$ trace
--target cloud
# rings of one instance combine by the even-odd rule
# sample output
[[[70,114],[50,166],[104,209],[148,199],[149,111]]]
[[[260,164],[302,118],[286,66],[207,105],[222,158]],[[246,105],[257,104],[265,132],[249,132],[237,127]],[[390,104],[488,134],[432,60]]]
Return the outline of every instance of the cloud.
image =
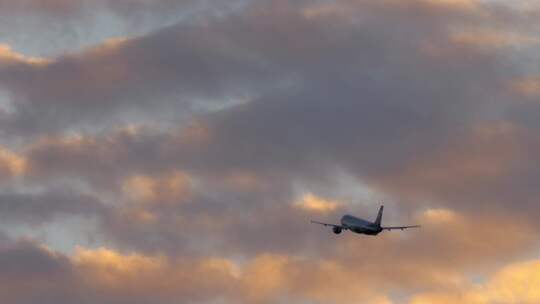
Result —
[[[194,1],[190,0],[182,0],[178,1],[170,0],[159,0],[151,2],[147,2],[143,0],[122,0],[118,1],[104,0],[81,0],[77,1],[61,0],[26,0],[18,1],[4,0],[0,2],[0,12],[6,13],[9,12],[21,15],[29,14],[44,15],[51,15],[57,17],[75,17],[79,14],[90,13],[96,13],[96,9],[107,9],[125,17],[141,14],[144,9],[154,12],[158,11],[162,13],[166,10],[190,7],[191,6],[198,6],[202,7],[209,6],[212,1],[204,1],[198,4]]]
[[[308,212],[321,213],[326,213],[330,211],[334,211],[338,207],[338,203],[334,201],[329,201],[318,197],[310,193],[304,195],[298,200],[294,203],[294,207],[302,209]]]
[[[264,206],[275,217],[283,216],[277,207],[293,203],[291,184],[298,180],[324,184],[331,178],[335,168],[342,168],[378,191],[407,199],[402,209],[413,210],[430,201],[464,210],[492,200],[500,206],[519,193],[521,206],[531,206],[534,188],[520,188],[520,193],[503,186],[512,175],[517,180],[534,174],[534,168],[523,170],[516,161],[524,156],[522,147],[530,141],[528,134],[503,122],[494,112],[505,111],[509,98],[518,98],[507,91],[506,60],[499,52],[482,52],[457,45],[448,36],[448,28],[455,23],[476,20],[478,13],[460,9],[449,10],[423,2],[414,2],[427,13],[419,14],[400,5],[339,2],[348,10],[304,16],[308,5],[296,6],[284,1],[277,7],[263,4],[250,6],[236,18],[213,19],[204,25],[179,24],[142,38],[124,40],[110,47],[105,46],[57,59],[58,79],[54,68],[43,73],[43,86],[29,89],[21,85],[19,94],[29,111],[37,113],[32,96],[44,96],[41,104],[60,119],[43,119],[43,124],[59,124],[51,128],[62,130],[87,120],[93,124],[107,120],[117,122],[115,112],[142,111],[151,122],[161,112],[174,113],[180,104],[156,101],[154,94],[168,90],[158,81],[162,76],[169,88],[187,86],[178,96],[189,101],[221,96],[244,96],[244,86],[254,97],[247,102],[222,107],[200,115],[192,125],[170,131],[137,129],[70,136],[45,136],[26,150],[33,178],[56,177],[79,179],[101,190],[116,191],[132,178],[139,176],[138,190],[160,188],[160,174],[178,170],[213,186],[193,195],[192,202],[181,207],[174,205],[154,210],[135,209],[124,214],[136,219],[160,219],[164,222],[155,226],[138,228],[119,224],[119,231],[132,241],[130,230],[150,233],[158,239],[157,244],[170,243],[173,248],[198,230],[210,233],[234,223],[241,227],[254,225],[251,220],[229,219],[212,220],[223,212],[236,216],[256,214],[254,206]],[[269,218],[256,231],[239,231],[238,235],[264,248],[272,247],[256,240],[257,233],[271,235],[272,222]],[[98,72],[117,65],[128,70],[112,82]],[[426,41],[448,51],[441,54],[425,52]],[[299,248],[292,240],[275,241],[286,249]],[[283,232],[296,227],[293,216],[286,218]],[[185,210],[195,213],[199,223],[176,213]],[[56,83],[74,82],[71,93]],[[386,23],[403,25],[382,31]],[[60,67],[73,65],[64,76]],[[277,79],[287,79],[286,85],[276,85]],[[176,231],[186,223],[185,235]],[[132,89],[146,91],[127,96]],[[294,44],[288,43],[290,37],[299,37]],[[411,33],[405,40],[401,29]],[[108,97],[94,101],[96,94]],[[210,243],[220,241],[209,235]],[[68,116],[74,122],[61,122]]]
[[[306,17],[305,12],[319,9],[318,4],[297,6],[284,1],[275,8],[265,4],[252,4],[238,14],[222,18],[212,18],[203,23],[187,24],[182,22],[146,36],[113,42],[106,42],[96,48],[58,57],[44,68],[39,69],[17,66],[0,71],[0,81],[12,94],[16,115],[5,121],[6,127],[31,133],[62,129],[82,125],[88,128],[95,123],[138,118],[151,119],[155,114],[163,118],[172,108],[176,113],[188,113],[204,104],[221,106],[254,98],[299,83],[308,91],[301,94],[308,98],[310,90],[326,83],[327,90],[341,90],[336,85],[341,84],[346,91],[334,98],[347,99],[346,92],[356,95],[360,93],[349,90],[354,83],[361,84],[357,90],[363,92],[366,104],[387,97],[377,93],[379,88],[373,76],[378,74],[382,77],[390,70],[397,72],[387,80],[398,82],[411,71],[407,55],[415,62],[417,78],[423,79],[423,74],[429,75],[429,58],[416,58],[417,44],[427,41],[442,46],[449,43],[442,40],[454,17],[472,19],[475,14],[441,9],[431,11],[427,14],[418,14],[393,3],[371,4],[360,2],[341,1],[335,6],[344,13]],[[398,30],[377,33],[383,23],[366,15],[362,22],[356,22],[369,11],[384,17],[388,23],[401,23],[410,28],[411,40],[403,40]],[[400,85],[410,89],[411,98],[441,99],[445,87],[438,88],[441,92],[418,91],[405,83]],[[485,76],[477,74],[480,68],[456,71],[474,79]],[[428,10],[434,5],[420,1],[414,3],[415,7]],[[436,82],[425,76],[427,86],[438,86]],[[466,93],[469,89],[465,81],[460,92]],[[295,37],[296,44],[291,44],[288,37]],[[305,56],[305,49],[311,50],[311,56]],[[440,17],[445,21],[439,24],[434,21]],[[449,78],[456,79],[457,74],[448,74]],[[372,92],[364,91],[365,87],[371,87]],[[390,62],[384,58],[396,58]],[[418,17],[412,22],[410,16]]]
[[[77,2],[62,0],[31,0],[15,1],[5,0],[0,3],[0,8],[4,13],[11,12],[19,11],[19,13],[25,12],[33,12],[37,11],[50,12],[66,13],[71,11],[78,6],[81,5],[81,2]]]
[[[24,157],[6,149],[0,148],[0,176],[7,177],[13,177],[23,175],[27,170],[27,162]]]
[[[447,303],[454,303],[457,301],[463,301],[467,303],[478,304],[501,303],[535,303],[540,300],[540,296],[536,287],[540,279],[540,266],[539,262],[535,260],[520,262],[510,264],[499,270],[483,283],[475,284],[470,283],[456,290],[429,293],[417,295],[411,299],[411,304],[434,303],[434,304]]]
[[[53,303],[58,300],[81,301],[99,301],[103,303],[144,303],[151,299],[158,300],[162,303],[174,303],[180,300],[195,303],[206,303],[219,300],[228,303],[255,301],[259,303],[272,303],[283,300],[322,301],[337,303],[350,296],[364,300],[368,303],[388,302],[386,297],[361,284],[344,284],[348,283],[370,283],[363,277],[354,276],[352,272],[335,263],[286,256],[262,255],[247,261],[242,266],[230,260],[217,257],[207,258],[194,258],[180,257],[173,259],[160,256],[146,256],[135,254],[124,254],[105,248],[92,250],[80,248],[71,256],[65,256],[30,242],[23,243],[19,242],[0,250],[0,266],[5,263],[14,271],[3,271],[0,280],[10,279],[10,288],[4,290],[4,297],[14,303]],[[32,280],[24,282],[14,279],[19,275],[26,276],[24,264],[40,266],[31,268]],[[329,281],[328,278],[343,278]],[[24,286],[32,288],[27,290]]]
[[[446,195],[450,197],[459,193],[461,187],[469,188],[473,183],[484,184],[497,181],[502,178],[512,170],[514,161],[520,157],[520,142],[517,135],[519,131],[512,124],[498,124],[477,126],[465,137],[460,137],[441,148],[438,154],[434,153],[432,159],[425,157],[417,162],[408,163],[401,169],[401,173],[391,174],[382,178],[388,180],[389,189],[394,185],[399,188],[399,193],[416,192],[412,196],[422,197],[422,193]]]
[[[79,248],[72,257],[64,256],[32,243],[24,244],[20,243],[0,251],[0,267],[5,262],[11,262],[10,266],[14,272],[2,272],[1,280],[20,275],[25,268],[18,268],[25,263],[32,265],[39,264],[40,268],[32,268],[33,280],[25,283],[17,280],[11,281],[10,288],[5,290],[4,297],[14,303],[52,303],[60,299],[73,301],[90,300],[105,303],[144,303],[151,299],[158,300],[162,303],[173,303],[180,300],[195,303],[205,303],[216,300],[232,303],[239,301],[256,301],[260,303],[271,303],[275,300],[288,298],[329,299],[334,301],[340,298],[337,294],[325,291],[313,293],[317,287],[305,283],[321,284],[320,279],[310,279],[309,275],[314,273],[321,276],[336,274],[332,267],[315,263],[282,256],[261,256],[249,261],[246,265],[240,266],[230,260],[219,258],[181,258],[173,259],[156,256],[143,256],[135,254],[124,254],[104,248],[93,250]],[[23,286],[31,286],[31,292],[22,293]],[[307,289],[303,291],[296,290],[295,285],[300,285]],[[363,289],[352,293],[364,296]],[[288,295],[281,295],[284,288],[288,289]],[[47,262],[51,267],[42,268]],[[317,267],[314,271],[308,267]],[[296,275],[290,277],[290,271]],[[261,273],[266,279],[262,280]]]
[[[540,77],[531,76],[515,80],[510,83],[511,89],[515,90],[515,91],[528,97],[538,97],[540,94]]]
[[[0,217],[4,223],[9,223],[15,226],[23,224],[38,225],[50,222],[65,217],[88,217],[92,216],[97,218],[106,217],[106,208],[99,199],[89,194],[80,193],[74,190],[58,189],[51,188],[44,191],[29,191],[3,190],[0,194]]]
[[[457,30],[451,35],[451,39],[455,42],[478,47],[492,48],[514,46],[512,47],[521,46],[534,45],[539,43],[540,41],[535,35],[528,35],[518,32],[504,32],[491,29],[475,28],[471,29],[463,29]]]
[[[226,104],[229,99],[245,98],[258,87],[264,88],[268,81],[276,78],[269,73],[272,67],[249,48],[235,43],[237,33],[219,29],[221,20],[216,18],[212,30],[205,34],[204,26],[195,27],[181,23],[144,37],[107,41],[100,45],[75,54],[69,54],[50,60],[49,64],[40,68],[32,68],[25,64],[11,65],[0,70],[0,81],[11,94],[15,115],[4,120],[6,128],[12,127],[14,131],[34,133],[46,130],[58,130],[75,125],[88,127],[98,121],[106,124],[111,120],[145,116],[150,119],[152,113],[171,119],[166,113],[172,109],[188,114],[195,111],[195,104]],[[235,24],[225,24],[229,31],[234,30]]]
[[[60,301],[78,302],[83,301],[97,301],[103,303],[146,303],[151,299],[158,300],[162,303],[172,303],[181,300],[197,303],[203,303],[218,298],[229,285],[228,281],[232,278],[230,263],[216,259],[185,260],[171,261],[156,257],[149,257],[132,254],[123,255],[117,252],[106,249],[89,250],[80,248],[73,256],[66,256],[49,250],[31,242],[19,242],[0,250],[0,265],[3,269],[0,279],[4,283],[2,289],[3,297],[11,303],[56,303]]]
[[[506,122],[499,115],[515,97],[505,86],[515,76],[501,51],[486,52],[456,44],[447,33],[456,24],[501,22],[496,16],[479,18],[478,9],[492,13],[492,7],[482,5],[473,10],[423,1],[413,2],[415,10],[394,1],[379,3],[340,1],[334,6],[301,3],[296,6],[284,0],[278,4],[260,3],[250,5],[236,14],[192,24],[181,23],[142,37],[110,41],[85,51],[63,55],[41,68],[19,63],[4,70],[1,79],[12,95],[15,112],[4,121],[6,134],[29,139],[23,154],[28,163],[28,181],[71,179],[98,191],[120,196],[126,191],[148,201],[180,196],[167,181],[169,172],[184,172],[208,188],[192,190],[190,202],[153,208],[137,206],[114,215],[129,220],[112,223],[118,237],[137,247],[142,245],[130,231],[138,231],[157,242],[147,247],[176,249],[184,241],[185,247],[207,248],[189,236],[201,231],[210,235],[207,242],[221,246],[216,230],[234,226],[251,227],[259,206],[275,218],[285,218],[281,233],[295,229],[307,234],[306,228],[297,228],[294,217],[306,214],[297,208],[285,217],[279,207],[294,205],[294,182],[326,184],[338,167],[381,193],[404,198],[400,208],[411,212],[430,201],[462,211],[491,202],[504,209],[509,199],[519,194],[522,210],[529,210],[535,193],[533,187],[504,186],[510,178],[520,181],[535,174],[534,168],[521,168],[517,159],[535,159],[522,148],[530,142],[529,132]],[[279,250],[298,250],[300,245],[289,239],[280,241],[269,218],[249,231],[231,228],[247,253],[271,248],[271,243],[256,240],[258,234],[271,236]],[[127,120],[153,122],[166,115],[179,116],[172,130],[134,127],[111,131],[106,125],[123,124]],[[207,100],[217,108],[205,108],[189,126],[182,116]],[[447,51],[442,53],[426,52],[426,44]],[[86,125],[91,132],[73,131]],[[231,217],[216,220],[222,213]]]
[[[54,299],[58,300],[63,298],[68,299],[58,292],[57,287],[62,286],[68,288],[71,277],[69,259],[62,255],[54,252],[34,242],[26,240],[12,241],[8,243],[4,242],[0,252],[0,266],[2,273],[0,280],[2,283],[0,289],[3,295],[3,299],[12,303],[54,303]],[[32,286],[30,293],[28,286]]]
[[[190,179],[188,175],[179,171],[177,171],[170,174],[160,177],[153,178],[153,177],[137,175],[128,178],[124,183],[123,190],[126,195],[135,201],[147,202],[173,201],[178,202],[183,201],[189,198],[191,190],[190,189]]]
[[[283,255],[261,254],[240,263],[226,258],[216,257],[198,257],[151,255],[144,255],[136,253],[123,253],[107,248],[90,249],[79,247],[71,257],[55,252],[34,242],[19,241],[0,249],[0,267],[4,268],[0,280],[11,278],[10,288],[5,290],[5,297],[15,303],[52,303],[60,299],[76,302],[83,299],[108,303],[144,303],[151,299],[158,300],[162,303],[173,303],[180,300],[195,303],[206,303],[219,300],[225,303],[245,302],[272,303],[283,301],[308,301],[332,303],[339,303],[347,299],[355,298],[367,303],[392,303],[391,299],[384,294],[400,281],[413,279],[415,275],[421,280],[432,268],[420,270],[416,264],[408,265],[419,271],[407,273],[403,271],[405,264],[391,272],[393,276],[387,277],[387,269],[381,264],[373,265],[377,270],[369,276],[357,275],[372,270],[352,261],[332,260]],[[525,286],[535,286],[520,283],[534,281],[534,266],[538,263],[524,263],[508,266],[481,288],[471,290],[471,294],[476,292],[491,293],[491,299],[505,301],[534,300],[534,293],[526,293]],[[433,303],[441,297],[432,294],[420,295],[416,294],[411,303],[418,303],[428,298]],[[24,282],[13,278],[28,276],[27,270],[32,273],[32,280]],[[466,280],[460,279],[453,285],[459,288],[467,285]],[[451,299],[453,289],[444,284],[438,287],[448,291]],[[447,281],[451,273],[443,271],[438,274]],[[30,291],[22,292],[24,286],[31,287]]]
[[[93,136],[78,134],[66,136],[45,136],[29,144],[25,149],[24,153],[28,158],[28,179],[38,181],[46,177],[58,179],[68,179],[89,183],[95,187],[121,189],[123,181],[132,175],[145,173],[150,174],[160,170],[165,170],[172,163],[158,159],[165,159],[162,151],[167,144],[171,140],[167,133],[158,133],[143,129],[123,128]]]
[[[395,295],[441,291],[442,297],[453,297],[453,289],[469,294],[468,273],[483,275],[535,248],[538,229],[535,223],[538,171],[536,166],[539,148],[535,107],[534,98],[534,81],[513,58],[522,52],[505,46],[531,34],[514,23],[515,12],[475,1],[349,1],[323,2],[256,1],[230,14],[175,24],[138,37],[127,36],[45,60],[22,55],[7,47],[0,49],[0,84],[9,93],[10,111],[2,112],[0,119],[5,147],[0,150],[0,175],[6,176],[0,189],[0,215],[8,225],[59,223],[59,219],[91,216],[99,221],[98,229],[106,249],[79,248],[73,255],[61,254],[32,242],[11,244],[0,252],[16,272],[18,263],[36,261],[55,276],[36,276],[29,294],[22,280],[8,283],[9,303],[47,303],[92,301],[102,303],[253,302],[257,303],[308,302],[340,303],[351,298],[391,304]],[[308,222],[313,215],[333,223],[345,212],[362,216],[374,212],[365,196],[355,194],[345,199],[338,189],[352,192],[360,186],[393,201],[384,218],[385,223],[421,223],[422,229],[401,233],[385,233],[374,239],[350,234],[337,236]],[[133,14],[128,4],[144,5],[139,1],[107,3],[118,7],[119,14]],[[26,249],[31,253],[23,262],[13,258]],[[70,1],[64,13],[83,8]],[[155,5],[166,8],[177,3],[157,1]],[[466,34],[470,31],[483,37],[475,42]],[[350,183],[344,183],[337,172],[344,172]],[[513,237],[501,238],[501,230]]]
[[[4,68],[7,66],[19,64],[26,65],[32,65],[37,67],[46,65],[51,62],[44,58],[26,56],[22,54],[16,52],[8,45],[4,44],[0,44],[0,68]]]

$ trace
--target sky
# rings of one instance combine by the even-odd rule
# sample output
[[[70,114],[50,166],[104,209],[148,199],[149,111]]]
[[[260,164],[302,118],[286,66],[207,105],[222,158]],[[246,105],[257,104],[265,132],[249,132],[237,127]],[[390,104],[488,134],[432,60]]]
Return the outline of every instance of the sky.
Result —
[[[540,3],[536,1],[421,0],[0,0],[0,299],[9,304],[134,304],[157,303],[223,304],[236,303],[275,304],[369,303],[376,304],[443,304],[460,302],[473,304],[540,303],[540,132]],[[385,204],[384,225],[422,224],[421,229],[387,232],[374,237],[345,233],[335,235],[325,227],[310,224],[310,220],[337,223],[345,212],[373,220],[380,205]]]

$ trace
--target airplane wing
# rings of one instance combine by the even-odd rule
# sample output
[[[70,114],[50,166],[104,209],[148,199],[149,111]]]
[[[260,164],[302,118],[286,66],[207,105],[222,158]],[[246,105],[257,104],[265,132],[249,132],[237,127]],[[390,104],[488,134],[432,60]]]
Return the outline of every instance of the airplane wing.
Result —
[[[348,229],[345,227],[340,225],[325,223],[311,220],[311,223],[319,224],[328,227],[326,226],[337,227],[343,229]]]
[[[384,230],[389,230],[387,231],[394,230],[402,230],[412,228],[418,228],[422,226],[418,225],[412,225],[410,226],[396,226],[384,227],[380,227]]]

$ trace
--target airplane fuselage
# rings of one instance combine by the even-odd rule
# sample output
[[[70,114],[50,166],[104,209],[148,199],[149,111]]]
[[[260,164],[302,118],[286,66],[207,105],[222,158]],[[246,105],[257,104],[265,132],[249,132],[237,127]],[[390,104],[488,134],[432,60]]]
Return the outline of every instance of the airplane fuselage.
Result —
[[[372,235],[377,235],[383,230],[380,225],[378,225],[375,223],[347,214],[341,218],[341,225],[347,229],[353,232],[361,234]]]

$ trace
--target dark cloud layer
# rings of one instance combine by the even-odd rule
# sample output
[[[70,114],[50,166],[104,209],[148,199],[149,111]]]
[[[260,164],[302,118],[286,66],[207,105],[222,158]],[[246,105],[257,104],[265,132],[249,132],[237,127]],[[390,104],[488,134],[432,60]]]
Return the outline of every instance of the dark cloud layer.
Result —
[[[441,119],[433,111],[456,113],[451,118],[470,111],[471,104],[462,100],[476,99],[476,91],[488,91],[497,97],[490,89],[500,86],[498,58],[449,44],[444,38],[454,18],[468,20],[476,17],[474,12],[445,10],[417,4],[411,8],[389,5],[344,2],[340,4],[356,13],[333,12],[319,15],[309,11],[320,8],[299,8],[285,1],[275,5],[256,5],[226,18],[215,18],[203,23],[188,24],[183,23],[134,40],[116,40],[80,54],[61,57],[51,63],[37,67],[23,63],[3,69],[1,80],[12,93],[18,115],[4,120],[5,126],[34,133],[49,129],[61,130],[66,126],[95,123],[126,117],[157,114],[173,110],[180,116],[196,103],[223,103],[228,100],[241,100],[262,95],[264,99],[274,99],[275,87],[301,87],[294,91],[296,102],[308,102],[315,95],[345,103],[353,98],[368,114],[373,103],[376,111],[397,110],[393,117],[387,117],[388,124],[407,123],[404,119]],[[453,49],[449,56],[435,57],[424,52],[428,46]],[[401,24],[401,28],[390,28],[380,31],[387,24]],[[374,19],[369,12],[383,16]],[[431,8],[430,15],[421,12]],[[409,29],[404,37],[403,28]],[[434,23],[438,17],[442,22]]]
[[[36,225],[51,221],[60,217],[66,217],[79,216],[83,217],[98,216],[104,216],[103,212],[105,208],[99,200],[91,195],[84,194],[69,190],[52,188],[46,192],[31,193],[19,192],[2,192],[0,195],[0,216],[4,222],[9,222],[13,224],[27,223]]]

